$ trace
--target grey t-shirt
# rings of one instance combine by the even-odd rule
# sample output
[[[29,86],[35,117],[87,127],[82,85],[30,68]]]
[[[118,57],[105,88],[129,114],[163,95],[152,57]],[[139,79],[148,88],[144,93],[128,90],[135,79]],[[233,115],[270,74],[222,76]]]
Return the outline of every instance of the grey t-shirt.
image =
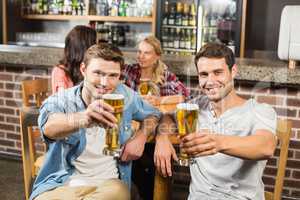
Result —
[[[199,157],[194,160],[197,162],[190,166],[190,170],[192,178],[190,186],[190,191],[189,200],[198,200],[200,199],[207,200],[264,200],[264,185],[262,181],[262,175],[267,161],[262,161],[246,160],[220,153],[216,154],[211,156]],[[261,104],[252,99],[248,100],[241,106],[235,107],[225,112],[218,118],[216,118],[210,108],[211,108],[207,98],[202,96],[197,102],[198,102],[200,108],[198,128],[207,128],[218,134],[241,136],[248,136],[254,134],[259,129],[263,129],[268,130],[275,134],[277,121],[276,113],[272,107],[266,104]]]

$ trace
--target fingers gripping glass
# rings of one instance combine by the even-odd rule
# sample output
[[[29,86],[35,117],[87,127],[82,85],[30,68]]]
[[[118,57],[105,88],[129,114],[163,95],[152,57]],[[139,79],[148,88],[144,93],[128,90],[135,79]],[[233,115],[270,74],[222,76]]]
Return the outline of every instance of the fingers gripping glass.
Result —
[[[185,103],[181,103],[176,105],[176,118],[179,136],[182,137],[188,134],[196,132],[198,120],[198,114],[199,108],[197,104]],[[186,153],[182,152],[182,150],[180,147],[179,157],[178,155],[179,160],[178,161],[180,166],[189,166],[193,160],[189,158],[189,157]]]
[[[120,157],[121,151],[119,139],[120,129],[120,125],[122,121],[124,104],[124,96],[121,94],[104,94],[102,97],[104,101],[110,105],[114,108],[114,115],[117,119],[118,128],[107,128],[106,131],[106,137],[105,146],[103,152],[104,155],[109,155],[115,157]]]

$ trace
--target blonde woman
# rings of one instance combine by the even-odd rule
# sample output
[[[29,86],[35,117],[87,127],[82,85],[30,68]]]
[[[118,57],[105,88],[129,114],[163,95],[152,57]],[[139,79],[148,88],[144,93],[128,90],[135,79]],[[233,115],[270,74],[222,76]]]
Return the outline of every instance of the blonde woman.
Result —
[[[167,70],[168,67],[161,61],[162,50],[161,45],[159,40],[153,36],[148,36],[141,41],[138,45],[137,59],[137,63],[124,66],[122,72],[122,78],[125,82],[125,84],[134,90],[137,91],[141,82],[144,80],[149,80],[159,87],[159,94],[154,94],[157,95],[163,96],[178,95],[189,96],[189,92],[183,84],[178,79],[175,74]]]

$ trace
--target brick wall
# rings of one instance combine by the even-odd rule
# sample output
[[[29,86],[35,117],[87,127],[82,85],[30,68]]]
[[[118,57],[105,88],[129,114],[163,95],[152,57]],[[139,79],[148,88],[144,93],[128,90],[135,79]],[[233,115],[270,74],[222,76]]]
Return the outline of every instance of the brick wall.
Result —
[[[290,143],[289,154],[287,165],[286,175],[284,185],[284,196],[292,197],[295,199],[300,199],[300,91],[299,86],[284,86],[276,84],[258,83],[243,81],[237,81],[236,86],[238,94],[246,98],[252,97],[261,102],[265,102],[270,104],[274,107],[280,118],[286,118],[292,121],[293,125],[293,131]],[[20,130],[19,121],[19,108],[22,104],[21,96],[20,81],[27,79],[48,78],[51,71],[51,69],[44,68],[14,67],[0,66],[0,153],[15,156],[21,156]],[[187,194],[190,177],[187,168],[181,168],[175,165],[175,175],[173,179],[173,199],[183,199]],[[268,161],[264,176],[264,180],[267,190],[273,190],[274,180],[278,155],[277,150],[274,157]],[[197,81],[193,79],[186,81],[191,88],[195,88]]]

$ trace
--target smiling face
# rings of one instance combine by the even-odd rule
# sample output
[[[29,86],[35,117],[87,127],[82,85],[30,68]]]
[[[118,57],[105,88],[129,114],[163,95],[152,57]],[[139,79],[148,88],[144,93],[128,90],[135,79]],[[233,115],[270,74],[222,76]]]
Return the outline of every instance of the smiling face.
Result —
[[[160,57],[160,56],[156,54],[156,53],[153,46],[148,43],[144,41],[143,41],[139,43],[138,47],[137,58],[138,62],[142,69],[143,68],[151,67],[155,66],[155,62],[156,64]]]
[[[120,78],[121,69],[120,64],[119,62],[109,61],[107,61],[101,58],[92,58],[88,64],[88,67],[84,64],[81,65],[81,71],[84,78],[84,84],[83,86],[89,96],[90,97],[94,99],[98,99],[102,97],[103,94],[112,93],[120,82],[119,78]]]
[[[199,86],[202,91],[209,99],[211,101],[217,102],[223,99],[228,95],[234,90],[234,82],[233,80],[237,71],[235,64],[230,71],[228,66],[224,58],[213,58],[201,57],[197,63]]]

